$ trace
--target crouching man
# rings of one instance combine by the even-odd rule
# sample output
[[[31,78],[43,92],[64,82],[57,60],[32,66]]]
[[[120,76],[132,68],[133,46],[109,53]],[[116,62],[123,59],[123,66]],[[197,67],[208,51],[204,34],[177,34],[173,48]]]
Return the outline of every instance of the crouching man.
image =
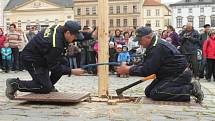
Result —
[[[160,39],[152,32],[151,28],[147,27],[141,27],[136,30],[136,36],[135,41],[138,41],[140,45],[146,48],[145,56],[144,59],[144,63],[138,65],[132,66],[128,66],[124,64],[117,68],[117,74],[128,74],[132,76],[140,76],[144,77],[148,76],[152,74],[156,74],[156,79],[152,81],[152,82],[145,90],[145,96],[154,100],[163,101],[190,101],[190,96],[194,96],[196,98],[196,102],[201,103],[203,100],[204,95],[201,89],[201,84],[197,81],[191,82],[192,78],[192,73],[188,67],[188,63],[183,55],[171,44]]]
[[[83,34],[80,32],[81,28],[80,24],[78,22],[72,21],[67,21],[64,26],[56,25],[53,26],[48,28],[47,29],[40,32],[28,43],[22,52],[23,65],[24,65],[26,70],[28,71],[32,78],[32,80],[28,81],[21,80],[18,78],[7,79],[6,82],[6,95],[9,99],[13,99],[15,98],[15,94],[17,91],[26,92],[43,93],[43,94],[51,92],[56,90],[54,86],[57,82],[62,76],[63,75],[72,75],[70,74],[79,75],[85,72],[81,69],[72,69],[64,63],[63,58],[65,54],[65,50],[68,46],[68,44],[74,42],[74,40],[83,40],[84,38]]]

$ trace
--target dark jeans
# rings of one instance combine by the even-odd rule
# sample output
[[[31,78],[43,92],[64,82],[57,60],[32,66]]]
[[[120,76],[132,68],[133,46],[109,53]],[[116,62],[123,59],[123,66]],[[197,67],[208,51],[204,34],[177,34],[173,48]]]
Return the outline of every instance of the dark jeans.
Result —
[[[205,75],[205,71],[207,75],[207,69],[208,71],[207,67],[207,63],[206,59],[203,59],[201,62],[199,69],[199,76],[200,78],[204,78]]]
[[[20,71],[24,70],[24,64],[23,66],[22,55],[20,51],[19,53],[19,69]]]
[[[0,51],[0,53],[0,69],[2,69],[3,64],[2,55]],[[0,50],[1,51],[1,47]]]
[[[62,72],[56,71],[58,70],[53,70],[51,71],[51,75],[49,75],[50,70],[46,67],[42,67],[34,64],[35,63],[27,62],[23,61],[23,63],[25,67],[30,74],[33,80],[28,81],[24,81],[22,80],[18,81],[17,86],[18,84],[18,90],[22,92],[26,92],[43,93],[50,93],[54,86],[57,82],[62,76],[63,75]]]
[[[186,58],[191,67],[192,71],[193,71],[193,75],[195,78],[199,76],[199,66],[197,58],[197,54],[190,54],[186,55]]]
[[[9,72],[11,67],[11,60],[2,59],[4,60],[2,60],[3,64],[2,68],[5,72]]]
[[[206,79],[211,79],[211,78],[213,74],[213,78],[215,81],[215,59],[207,59],[208,70],[207,74]]]
[[[189,70],[187,71],[184,72],[184,73],[177,77],[171,78],[173,79],[168,79],[160,80],[156,79],[145,89],[145,93],[146,97],[150,98],[154,100],[165,101],[190,101],[190,91],[192,88],[191,82],[192,76],[191,71]]]
[[[68,57],[70,65],[70,68],[73,69],[77,68],[77,61],[76,57]]]
[[[12,64],[12,70],[19,70],[19,48],[12,48],[13,61]]]

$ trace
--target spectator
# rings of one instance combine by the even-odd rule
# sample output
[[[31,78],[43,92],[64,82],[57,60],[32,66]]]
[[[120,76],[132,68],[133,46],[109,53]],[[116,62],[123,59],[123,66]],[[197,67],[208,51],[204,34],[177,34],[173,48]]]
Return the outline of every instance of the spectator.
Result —
[[[179,38],[179,37],[177,33],[176,33],[174,28],[172,28],[174,27],[170,25],[168,26],[167,27],[167,31],[168,35],[166,39],[166,41],[171,43],[172,44],[177,48],[179,45],[180,47]]]
[[[126,44],[125,43],[122,36],[121,35],[121,30],[117,29],[115,31],[115,36],[111,37],[110,40],[111,41],[115,43],[115,45],[121,44],[122,45]]]
[[[203,51],[203,47],[205,40],[207,40],[209,36],[210,29],[210,25],[209,24],[205,24],[207,25],[204,25],[204,29],[200,36],[200,43],[201,49],[200,47],[201,51]],[[207,74],[207,66],[206,59],[203,59],[200,64],[199,76],[200,78],[204,78],[204,72],[206,71]]]
[[[76,69],[78,67],[77,64],[77,56],[79,52],[80,54],[80,52],[79,48],[72,43],[70,43],[68,49],[67,55],[69,60],[71,70],[72,69]]]
[[[9,42],[9,46],[12,50],[13,59],[12,66],[13,64],[12,68],[12,71],[18,71],[19,69],[19,50],[20,44],[22,40],[22,36],[16,31],[16,26],[15,24],[11,24],[9,30],[9,32],[7,34],[7,41]]]
[[[215,30],[211,30],[213,31],[211,32],[209,38],[204,42],[203,49],[203,54],[204,58],[208,59],[207,60],[208,70],[206,77],[206,78],[208,81],[209,82],[211,81],[211,77],[213,74],[213,79],[215,82]]]
[[[180,41],[181,45],[180,50],[182,54],[186,55],[187,60],[190,64],[192,68],[194,77],[197,78],[198,78],[198,73],[199,71],[197,59],[197,50],[199,47],[199,35],[198,31],[194,30],[194,29],[191,23],[188,23],[186,26],[186,30],[181,32],[180,37]]]
[[[12,51],[10,47],[9,49],[9,45],[7,41],[6,43],[5,41],[4,46],[5,47],[1,48],[2,59],[3,61],[3,69],[7,74],[10,70],[11,64],[12,55]]]
[[[114,47],[114,42],[109,42],[109,62],[116,62],[115,58],[116,52],[115,45]],[[114,67],[115,66],[111,66],[110,65],[109,70],[112,74],[115,72]]]
[[[119,53],[117,61],[120,62],[130,62],[130,56],[128,50],[129,49],[125,46],[122,47],[122,52]]]
[[[167,40],[165,39],[168,37],[168,33],[167,30],[163,30],[161,35],[161,39]]]
[[[125,40],[123,40],[125,43],[125,45],[128,45],[130,37],[130,35],[128,31],[127,31],[123,33],[123,39]]]
[[[129,49],[125,46],[122,47],[122,53],[121,51],[118,55],[118,57],[117,61],[120,62],[125,62],[129,63],[130,61],[130,56],[128,50]],[[121,77],[128,77],[128,74],[124,75],[119,75],[119,74],[116,76]]]
[[[3,49],[4,45],[5,40],[6,42],[6,36],[5,38],[3,30],[4,29],[0,28],[0,51],[2,47]],[[2,67],[2,63],[3,65],[2,60],[2,56],[0,52],[0,70]]]
[[[29,42],[36,34],[35,31],[35,27],[33,26],[31,27],[30,28],[30,29],[28,33],[27,32],[26,36]]]
[[[24,69],[24,65],[23,64],[21,55],[22,51],[28,42],[28,40],[25,33],[20,29],[22,28],[17,28],[17,31],[20,35],[20,37],[22,41],[20,41],[19,45],[18,49],[19,47],[19,71],[23,71]]]

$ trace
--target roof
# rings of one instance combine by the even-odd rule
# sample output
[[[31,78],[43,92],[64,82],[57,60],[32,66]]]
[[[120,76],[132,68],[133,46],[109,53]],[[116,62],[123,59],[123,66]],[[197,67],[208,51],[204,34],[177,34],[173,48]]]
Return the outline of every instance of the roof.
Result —
[[[143,5],[146,6],[157,6],[161,5],[161,2],[158,0],[145,0]]]
[[[52,3],[57,5],[62,6],[66,8],[70,8],[73,7],[74,3],[74,1],[72,0],[44,0],[50,3]],[[20,6],[28,2],[31,0],[11,0],[10,0],[4,9],[4,11],[7,11],[12,9],[18,6]],[[33,3],[33,0],[30,1],[32,1]]]
[[[186,2],[186,0],[182,0],[173,4],[170,4],[170,6],[184,6],[193,5],[197,5],[210,4],[215,4],[215,0],[205,0],[201,1],[197,0],[190,0],[190,2]]]

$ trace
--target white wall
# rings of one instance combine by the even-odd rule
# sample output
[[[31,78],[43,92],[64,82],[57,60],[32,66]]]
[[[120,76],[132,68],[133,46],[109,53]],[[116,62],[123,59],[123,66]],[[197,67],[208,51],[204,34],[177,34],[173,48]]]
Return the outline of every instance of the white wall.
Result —
[[[199,28],[199,16],[203,15],[203,16],[207,17],[205,19],[205,24],[211,24],[211,18],[210,20],[211,15],[215,15],[215,12],[212,12],[212,7],[214,6],[215,8],[215,4],[212,5],[203,5],[187,6],[176,6],[172,7],[172,13],[173,11],[172,17],[172,21],[173,25],[176,29],[176,31],[180,30],[182,28],[177,28],[177,23],[176,19],[178,15],[179,16],[183,17],[183,25],[186,25],[187,23],[187,17],[189,16],[193,16],[194,18],[194,25],[193,25],[195,29],[199,30],[203,28]],[[204,8],[204,13],[200,13],[200,8]],[[189,8],[192,8],[193,12],[191,13],[189,13]],[[178,13],[178,9],[181,8],[181,13]]]
[[[3,10],[4,8],[7,4],[9,0],[0,0],[0,26],[1,28],[4,24],[3,21],[4,23],[3,19],[4,21],[3,14]]]

